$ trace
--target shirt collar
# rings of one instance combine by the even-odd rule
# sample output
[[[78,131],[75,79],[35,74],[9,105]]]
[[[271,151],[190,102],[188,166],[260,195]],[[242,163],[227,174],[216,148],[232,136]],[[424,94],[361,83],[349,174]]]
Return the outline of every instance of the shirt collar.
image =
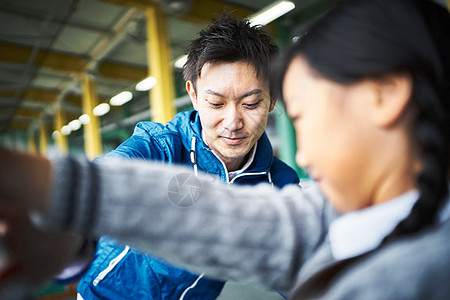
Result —
[[[251,153],[245,165],[240,169],[235,171],[229,172],[229,174],[230,180],[234,178],[237,175],[244,172],[249,168],[252,163],[254,159],[257,147],[257,142],[253,147],[251,151]]]
[[[415,189],[401,195],[391,200],[357,211],[347,213],[332,222],[329,228],[329,239],[332,253],[334,258],[338,260],[342,260],[360,255],[374,249],[381,244],[383,240],[401,221],[407,217],[418,198],[418,193]]]

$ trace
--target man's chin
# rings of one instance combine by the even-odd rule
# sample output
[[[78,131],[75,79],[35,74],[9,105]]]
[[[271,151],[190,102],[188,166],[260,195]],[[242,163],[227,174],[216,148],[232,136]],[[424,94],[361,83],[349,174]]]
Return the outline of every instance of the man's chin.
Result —
[[[244,157],[248,154],[249,150],[247,150],[245,146],[239,145],[241,146],[226,147],[222,148],[220,152],[220,155],[229,159],[240,159]]]

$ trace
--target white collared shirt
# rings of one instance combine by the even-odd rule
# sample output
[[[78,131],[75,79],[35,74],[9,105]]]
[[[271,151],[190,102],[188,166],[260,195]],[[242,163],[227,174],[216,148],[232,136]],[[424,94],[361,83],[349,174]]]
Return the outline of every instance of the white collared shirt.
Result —
[[[417,190],[411,190],[389,201],[357,211],[346,213],[331,223],[328,235],[333,256],[337,260],[341,260],[357,256],[372,250],[379,246],[385,237],[394,230],[397,225],[410,214],[412,208],[418,199],[419,195]],[[449,197],[438,215],[439,222],[442,223],[450,218],[450,199]]]
[[[257,142],[253,147],[251,151],[250,157],[248,159],[246,163],[241,169],[227,173],[229,174],[229,179],[232,180],[235,176],[244,172],[249,168],[253,161],[255,156],[257,146]]]
[[[391,200],[360,210],[347,213],[332,222],[329,228],[328,236],[333,256],[336,260],[341,260],[357,256],[367,252],[379,246],[385,237],[404,219],[410,214],[411,210],[418,198],[418,193],[415,189],[401,195]]]

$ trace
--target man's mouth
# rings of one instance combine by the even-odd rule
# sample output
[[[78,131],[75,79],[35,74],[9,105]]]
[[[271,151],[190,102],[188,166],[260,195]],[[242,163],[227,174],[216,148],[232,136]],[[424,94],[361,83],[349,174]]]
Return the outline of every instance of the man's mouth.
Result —
[[[227,137],[222,137],[224,136],[220,137],[223,139],[226,144],[233,145],[238,145],[242,143],[246,138],[247,137],[233,137],[235,138]]]

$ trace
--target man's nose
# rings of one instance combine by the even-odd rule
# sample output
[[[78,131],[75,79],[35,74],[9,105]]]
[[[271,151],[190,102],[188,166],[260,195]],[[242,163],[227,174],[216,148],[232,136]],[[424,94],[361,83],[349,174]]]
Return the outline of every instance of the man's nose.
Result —
[[[229,107],[225,113],[223,120],[223,127],[227,130],[231,132],[237,131],[242,129],[244,126],[244,122],[242,114],[237,107],[233,106],[229,106]]]

